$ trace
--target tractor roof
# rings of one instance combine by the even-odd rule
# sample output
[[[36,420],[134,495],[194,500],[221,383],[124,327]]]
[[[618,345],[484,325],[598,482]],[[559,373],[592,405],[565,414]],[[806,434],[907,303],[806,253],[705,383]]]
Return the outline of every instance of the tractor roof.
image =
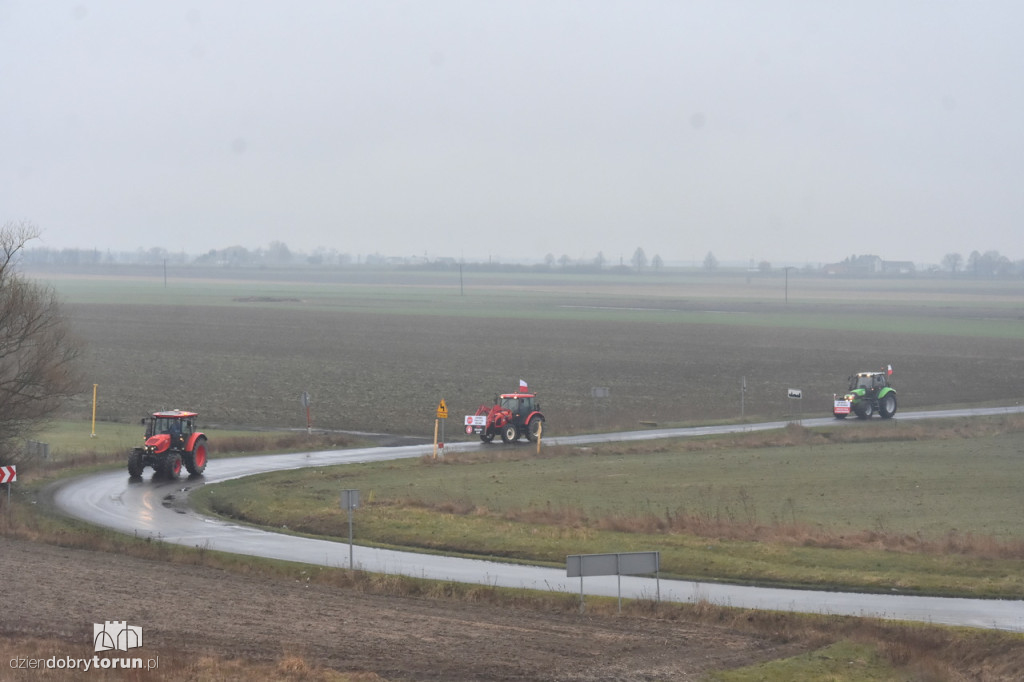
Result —
[[[195,412],[179,410],[170,410],[168,411],[153,412],[153,417],[160,418],[187,418],[196,417],[197,413]]]
[[[502,394],[499,396],[503,399],[508,398],[518,399],[516,398],[532,398],[536,397],[536,394],[520,393],[510,393],[508,394]]]

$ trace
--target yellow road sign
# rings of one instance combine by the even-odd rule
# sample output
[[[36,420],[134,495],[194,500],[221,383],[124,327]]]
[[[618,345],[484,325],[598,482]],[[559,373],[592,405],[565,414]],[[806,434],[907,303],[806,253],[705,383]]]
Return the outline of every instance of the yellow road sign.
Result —
[[[444,399],[441,399],[437,409],[437,418],[442,419],[447,419],[448,415],[448,409]]]

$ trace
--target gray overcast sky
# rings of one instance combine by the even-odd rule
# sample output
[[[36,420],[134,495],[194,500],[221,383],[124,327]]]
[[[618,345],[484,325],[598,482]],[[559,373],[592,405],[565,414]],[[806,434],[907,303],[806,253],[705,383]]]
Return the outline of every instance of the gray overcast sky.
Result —
[[[638,246],[668,262],[702,260],[709,251],[726,261],[829,262],[868,252],[887,259],[937,263],[946,253],[996,250],[1016,261],[1024,257],[1024,2],[1009,1],[628,1],[386,2],[218,0],[199,2],[0,0],[0,221],[28,219],[44,231],[41,246],[127,251],[154,246],[194,254],[234,245],[257,248],[279,240],[298,252],[324,247],[354,254],[541,260],[545,254],[628,261]]]

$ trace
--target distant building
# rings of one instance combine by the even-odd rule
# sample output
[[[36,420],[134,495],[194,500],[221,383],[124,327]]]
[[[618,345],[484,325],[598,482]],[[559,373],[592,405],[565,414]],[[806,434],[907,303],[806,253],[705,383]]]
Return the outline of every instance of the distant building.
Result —
[[[914,274],[916,270],[913,262],[907,261],[882,261],[882,271],[886,274],[905,275]]]
[[[874,255],[854,255],[838,263],[828,264],[822,267],[822,273],[829,275],[858,276],[893,275],[903,275],[914,274],[915,270],[914,263],[907,261],[884,261],[881,257]]]

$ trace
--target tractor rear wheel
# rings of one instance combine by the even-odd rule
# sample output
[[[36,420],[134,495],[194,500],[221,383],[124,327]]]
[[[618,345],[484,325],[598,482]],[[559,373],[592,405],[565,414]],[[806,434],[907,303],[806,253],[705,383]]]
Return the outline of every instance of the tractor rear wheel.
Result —
[[[205,437],[199,437],[194,445],[193,450],[187,454],[184,460],[185,467],[190,475],[198,475],[202,474],[206,467],[207,461],[207,446]]]
[[[178,454],[172,454],[166,459],[165,472],[170,479],[177,479],[180,475],[182,467],[182,457]]]
[[[128,460],[128,471],[131,478],[140,478],[143,472],[144,468],[142,453],[134,449],[130,454]]]
[[[510,422],[501,430],[501,437],[504,443],[508,444],[514,442],[518,439],[518,430],[515,424]]]
[[[536,442],[541,432],[542,426],[544,419],[539,417],[536,417],[528,423],[526,434],[528,440],[531,442]]]
[[[897,412],[897,401],[895,395],[889,393],[879,401],[879,414],[882,419],[889,419]]]

